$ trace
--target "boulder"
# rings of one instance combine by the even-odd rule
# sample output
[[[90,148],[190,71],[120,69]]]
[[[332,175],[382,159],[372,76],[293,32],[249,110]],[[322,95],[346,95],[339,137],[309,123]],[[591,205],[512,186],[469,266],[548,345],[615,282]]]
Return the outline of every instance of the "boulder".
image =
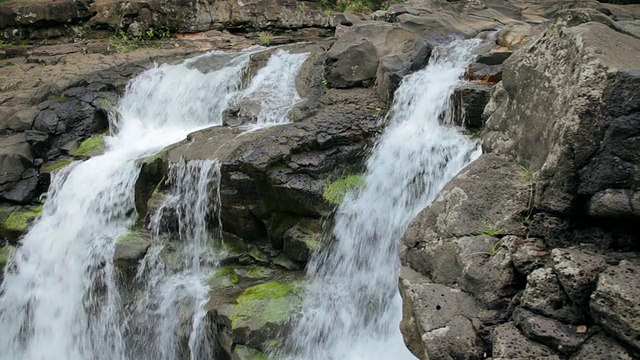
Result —
[[[633,141],[637,125],[637,107],[632,99],[636,98],[640,76],[637,71],[640,51],[640,40],[612,29],[611,19],[596,10],[581,9],[558,12],[545,31],[532,42],[517,50],[505,63],[503,83],[506,94],[495,111],[487,121],[486,128],[482,135],[484,149],[489,152],[509,155],[533,171],[539,170],[535,206],[542,210],[563,214],[578,214],[584,212],[583,201],[606,189],[637,189],[640,185],[640,175],[633,165],[639,144]],[[566,73],[565,68],[576,69]]]
[[[604,332],[600,332],[592,336],[583,343],[579,350],[570,357],[570,360],[579,360],[584,359],[603,360],[615,359],[622,360],[633,360],[633,359],[623,346]]]
[[[526,44],[533,37],[537,35],[541,32],[541,28],[526,24],[508,24],[498,31],[496,42],[497,44],[510,50],[514,50],[519,48]]]
[[[596,282],[600,273],[608,266],[604,256],[587,252],[574,248],[567,249],[553,249],[551,252],[552,267],[562,287],[570,299],[579,306],[587,307],[591,293],[595,288]]]
[[[507,236],[502,239],[502,243],[512,252],[511,257],[513,265],[517,272],[521,275],[527,276],[535,270],[544,266],[548,259],[549,253],[544,243],[541,239],[533,238],[529,237],[525,239],[514,236]]]
[[[522,295],[521,302],[523,307],[536,313],[567,323],[579,325],[585,322],[584,310],[574,305],[567,296],[561,287],[556,276],[551,268],[540,268],[533,271],[527,278],[527,285]]]
[[[492,334],[493,359],[507,360],[511,359],[526,360],[536,360],[540,359],[551,360],[560,360],[560,358],[550,349],[545,346],[532,341],[528,339],[523,335],[518,330],[512,322],[510,322],[500,325],[493,329]]]
[[[577,334],[575,326],[566,325],[558,321],[541,316],[519,308],[514,314],[515,325],[521,329],[523,334],[530,339],[547,346],[561,353],[574,353],[587,338],[587,334]]]
[[[403,267],[400,278],[400,290],[404,303],[408,303],[404,308],[403,319],[401,327],[404,331],[405,339],[416,339],[409,343],[409,348],[419,359],[436,359],[469,358],[480,357],[483,352],[481,341],[476,333],[481,325],[481,321],[490,318],[495,314],[482,309],[471,296],[459,290],[442,285],[432,283],[410,269]],[[416,343],[418,338],[420,343]],[[424,349],[424,353],[419,352]]]
[[[637,315],[640,311],[640,270],[640,266],[637,262],[623,261],[618,265],[609,267],[600,274],[595,290],[591,296],[590,308],[592,316],[597,324],[624,342],[634,348],[636,352],[640,352],[640,319]]]
[[[454,122],[458,125],[476,129],[484,127],[484,120],[482,116],[484,110],[490,98],[490,94],[492,86],[488,84],[473,82],[465,82],[455,88],[453,97],[454,117]]]

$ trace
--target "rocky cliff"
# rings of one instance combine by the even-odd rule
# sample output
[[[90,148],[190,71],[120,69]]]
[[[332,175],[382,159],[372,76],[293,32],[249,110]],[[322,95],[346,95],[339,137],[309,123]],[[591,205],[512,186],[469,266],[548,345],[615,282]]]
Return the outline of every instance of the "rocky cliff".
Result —
[[[635,5],[607,5],[594,1],[473,1],[407,0],[367,15],[344,14],[321,8],[315,1],[260,1],[58,1],[0,2],[0,178],[1,262],[5,263],[30,222],[37,217],[50,174],[75,160],[98,154],[117,100],[129,79],[158,62],[172,62],[212,49],[239,50],[254,44],[282,44],[304,39],[310,42],[284,46],[287,51],[311,53],[295,82],[303,101],[290,113],[291,123],[244,134],[238,126],[255,118],[255,105],[246,100],[225,112],[225,125],[201,130],[155,156],[143,159],[135,195],[140,227],[117,243],[115,259],[124,287],[136,288],[132,272],[150,245],[146,224],[165,195],[167,168],[179,160],[217,159],[221,164],[221,223],[229,253],[209,282],[215,295],[207,306],[221,358],[248,359],[270,350],[276,333],[284,333],[299,309],[302,270],[311,254],[329,241],[324,234],[340,196],[360,173],[369,148],[384,126],[384,115],[403,76],[425,66],[435,45],[463,36],[487,39],[454,97],[458,121],[483,144],[484,154],[455,177],[432,205],[419,214],[403,238],[400,290],[404,300],[403,331],[407,345],[419,359],[631,359],[640,355],[640,264],[637,219],[640,215],[640,113],[640,8]],[[265,63],[273,50],[253,54],[247,80]],[[169,233],[175,221],[169,213],[161,220]]]

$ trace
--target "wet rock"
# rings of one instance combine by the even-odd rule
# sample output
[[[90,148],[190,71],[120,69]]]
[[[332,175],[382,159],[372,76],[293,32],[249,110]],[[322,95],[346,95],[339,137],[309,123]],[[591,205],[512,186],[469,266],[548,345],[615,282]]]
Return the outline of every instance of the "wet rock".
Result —
[[[150,234],[132,232],[121,237],[116,241],[113,258],[114,262],[131,263],[135,263],[143,257],[151,244]]]
[[[640,266],[637,262],[623,261],[619,265],[610,267],[601,273],[597,283],[596,289],[592,295],[590,304],[591,314],[597,324],[601,325],[607,331],[636,349],[634,351],[640,351],[640,319],[637,315],[640,311],[640,270]]]
[[[521,302],[524,307],[536,313],[571,324],[578,324],[584,322],[584,313],[572,303],[563,290],[556,276],[551,268],[540,268],[532,272],[527,278],[527,284],[522,296]]]
[[[519,327],[524,335],[537,342],[545,345],[561,353],[574,353],[587,338],[587,334],[577,334],[574,326],[567,325],[555,320],[543,317],[522,309],[518,309],[514,314],[515,325]]]
[[[554,354],[552,350],[540,344],[531,341],[521,334],[512,322],[501,325],[493,329],[492,336],[493,359],[511,359],[534,360],[540,359],[553,360],[559,360],[560,358]]]
[[[0,225],[0,236],[11,243],[15,244],[20,236],[25,234],[33,220],[39,216],[42,211],[42,205],[38,206],[29,206],[14,208],[7,217]]]
[[[594,335],[585,341],[577,352],[570,357],[570,360],[579,360],[584,359],[603,360],[615,359],[622,360],[633,360],[633,359],[623,346],[615,340],[602,332]]]
[[[498,83],[502,80],[503,72],[503,65],[489,65],[477,62],[469,65],[469,66],[465,75],[465,78],[471,81],[475,81],[487,84],[494,84]]]
[[[579,249],[571,248],[569,249],[552,249],[551,254],[552,267],[557,278],[570,299],[581,307],[587,307],[591,293],[595,288],[598,275],[608,266],[604,256],[595,254],[590,254]]]
[[[264,353],[249,347],[241,345],[236,345],[231,355],[231,360],[252,360],[267,359],[268,355]]]
[[[314,220],[306,218],[285,231],[283,235],[284,240],[283,249],[284,254],[290,259],[299,262],[306,263],[310,257],[320,246],[320,238],[322,230],[321,225],[319,220]]]
[[[484,122],[482,116],[484,109],[490,98],[490,94],[492,86],[488,84],[479,83],[465,82],[460,85],[455,89],[453,97],[454,114],[454,121],[457,125],[464,126],[471,128],[480,128],[484,126]]]

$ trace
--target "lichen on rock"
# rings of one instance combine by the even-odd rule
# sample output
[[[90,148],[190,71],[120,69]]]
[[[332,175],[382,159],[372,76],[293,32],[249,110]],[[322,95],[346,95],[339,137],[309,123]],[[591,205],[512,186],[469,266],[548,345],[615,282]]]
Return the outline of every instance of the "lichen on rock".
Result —
[[[89,157],[99,155],[104,152],[105,148],[104,139],[104,134],[98,134],[90,137],[82,142],[78,148],[72,152],[72,155],[80,157]]]
[[[364,183],[364,179],[363,175],[351,175],[349,176],[343,177],[325,186],[323,193],[323,198],[327,201],[332,204],[337,205],[341,204],[344,198],[348,192],[363,185]]]

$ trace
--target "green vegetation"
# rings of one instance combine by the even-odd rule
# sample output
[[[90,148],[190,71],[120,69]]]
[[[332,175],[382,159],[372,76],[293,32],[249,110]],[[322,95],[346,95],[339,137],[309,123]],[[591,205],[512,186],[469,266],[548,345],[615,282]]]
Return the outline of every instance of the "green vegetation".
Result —
[[[11,258],[15,252],[16,248],[10,245],[6,245],[6,246],[0,248],[0,268],[4,268]]]
[[[324,199],[330,203],[335,205],[339,205],[343,200],[346,194],[350,191],[364,184],[364,179],[363,175],[353,175],[341,178],[334,182],[324,187],[323,195]]]
[[[237,328],[247,326],[251,323],[270,323],[279,324],[288,320],[289,316],[299,305],[301,301],[303,288],[300,282],[284,283],[273,281],[250,287],[243,291],[241,295],[235,300],[237,304],[232,318],[232,328]]]
[[[270,33],[260,33],[259,36],[259,40],[260,44],[264,46],[268,46],[272,43],[273,39]]]
[[[122,29],[116,27],[119,22],[116,18],[114,21],[114,26],[116,29],[110,40],[109,45],[110,49],[117,53],[125,53],[141,47],[148,46],[156,48],[160,46],[160,44],[149,44],[147,41],[162,38],[167,38],[171,37],[170,31],[161,29],[157,30],[151,27],[143,35],[135,36],[129,35]]]
[[[235,346],[234,353],[239,360],[267,360],[270,358],[267,354],[246,346],[239,344]]]
[[[65,158],[45,165],[41,167],[41,172],[46,173],[51,173],[60,169],[61,169],[74,162],[74,159],[70,158]]]
[[[210,286],[215,287],[227,287],[239,283],[239,277],[235,270],[237,268],[233,266],[225,266],[217,269],[211,277],[208,282]]]
[[[533,178],[534,172],[529,168],[525,166],[521,166],[521,169],[518,175],[521,180],[530,180]]]
[[[504,230],[501,228],[494,228],[487,226],[483,226],[482,230],[478,233],[478,235],[486,237],[497,237],[505,234]]]
[[[2,225],[4,229],[9,230],[23,232],[25,231],[32,220],[39,216],[42,211],[43,206],[41,205],[34,208],[24,208],[20,210],[16,210],[11,213],[3,223]]]
[[[83,141],[77,149],[71,154],[75,156],[88,157],[98,155],[104,152],[105,148],[103,134],[97,134],[99,135],[94,135]]]

